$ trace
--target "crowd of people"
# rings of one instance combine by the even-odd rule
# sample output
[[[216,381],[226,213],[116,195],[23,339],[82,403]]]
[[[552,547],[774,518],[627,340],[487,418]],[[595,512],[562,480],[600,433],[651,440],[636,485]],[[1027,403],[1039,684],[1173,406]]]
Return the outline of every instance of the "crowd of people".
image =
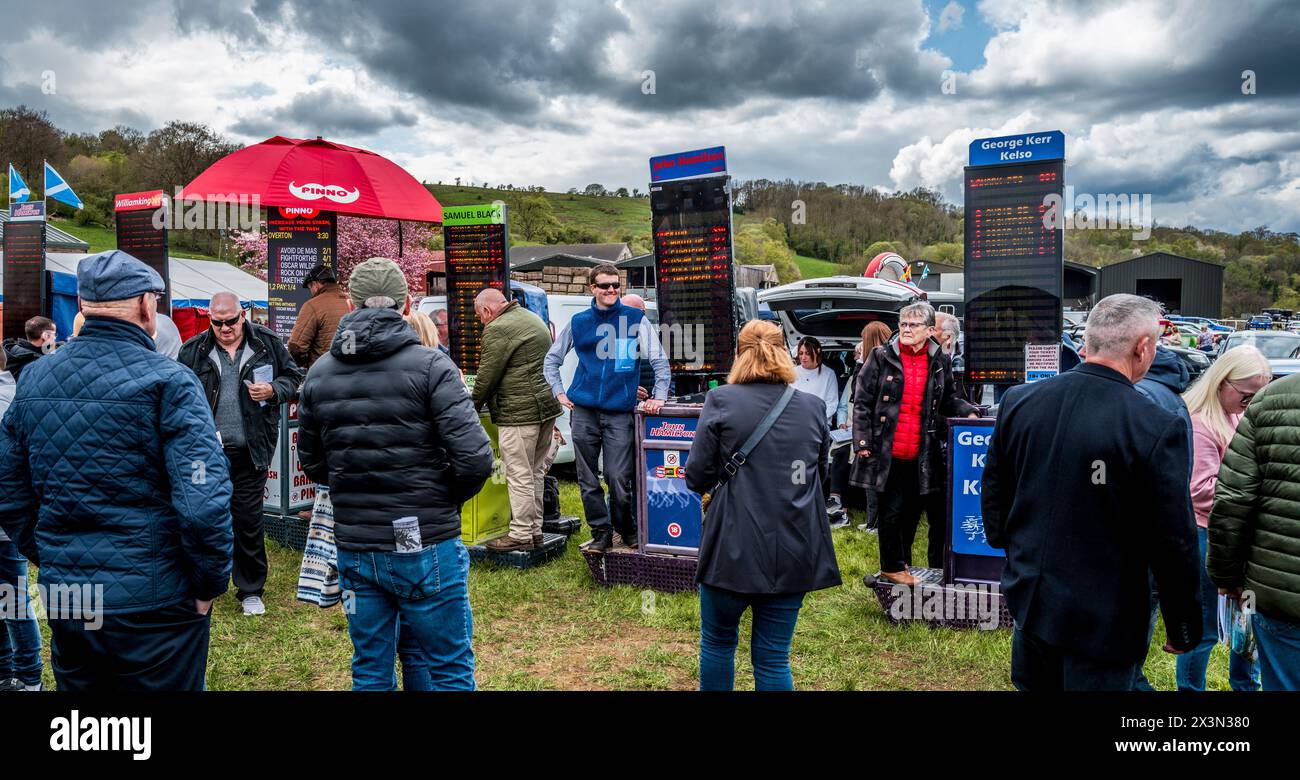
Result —
[[[495,552],[530,551],[542,544],[544,480],[560,444],[556,420],[568,408],[590,553],[639,548],[634,492],[635,412],[658,413],[672,386],[668,358],[638,296],[623,296],[618,268],[599,264],[588,273],[592,303],[553,338],[541,319],[495,288],[480,291],[473,307],[483,325],[480,361],[472,387],[446,352],[446,320],[414,312],[405,277],[393,261],[375,257],[355,267],[344,289],[326,266],[313,269],[303,283],[312,293],[287,341],[251,319],[231,292],[212,296],[210,326],[167,355],[157,303],[165,288],[157,272],[122,251],[91,255],[77,267],[83,323],[70,342],[54,350],[55,324],[35,317],[0,371],[0,582],[26,597],[27,561],[39,568],[43,586],[93,586],[95,618],[49,610],[52,672],[60,690],[204,689],[212,602],[231,587],[249,620],[266,613],[267,566],[261,500],[284,406],[297,399],[301,468],[330,507],[338,586],[348,594],[353,689],[386,690],[414,690],[474,689],[474,653],[467,552],[461,541],[461,506],[480,491],[497,463],[479,409],[486,409],[494,426],[511,509],[509,533],[487,544]],[[1181,688],[1204,689],[1208,657],[1221,632],[1217,593],[1226,593],[1228,623],[1253,610],[1253,633],[1232,647],[1230,672],[1233,689],[1300,687],[1300,513],[1296,512],[1300,450],[1289,430],[1300,423],[1300,392],[1271,379],[1267,361],[1252,347],[1231,350],[1189,389],[1183,365],[1159,347],[1159,310],[1143,299],[1116,295],[1099,302],[1088,323],[1083,364],[1054,378],[1011,389],[1001,400],[981,490],[988,540],[1008,553],[1003,592],[1014,617],[1011,678],[1019,689],[1142,688],[1141,668],[1160,607]],[[921,302],[901,308],[896,334],[882,321],[868,323],[846,373],[830,369],[817,339],[803,339],[792,355],[780,325],[758,319],[743,325],[728,381],[706,393],[684,478],[705,506],[699,554],[701,690],[732,689],[741,616],[750,610],[755,688],[791,690],[790,648],[806,594],[842,584],[830,531],[848,523],[843,501],[852,485],[866,493],[866,531],[877,534],[882,578],[896,586],[916,587],[911,551],[923,513],[930,525],[926,565],[942,568],[946,533],[947,418],[980,416],[960,383],[959,321]],[[0,627],[0,688],[40,689],[40,632],[26,600]],[[566,385],[559,371],[570,351],[577,355],[577,372]]]

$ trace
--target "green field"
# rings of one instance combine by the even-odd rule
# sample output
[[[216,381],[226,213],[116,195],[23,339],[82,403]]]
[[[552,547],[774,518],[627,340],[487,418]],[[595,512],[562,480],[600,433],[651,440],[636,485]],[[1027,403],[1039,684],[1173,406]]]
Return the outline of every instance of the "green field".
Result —
[[[837,264],[827,261],[799,255],[795,255],[795,262],[801,273],[801,279],[810,279],[837,275],[843,272]]]
[[[90,244],[89,253],[96,253],[117,248],[115,229],[93,224],[78,225],[73,222],[65,220],[57,220],[50,223],[56,227]],[[177,257],[211,260],[219,259],[212,256],[173,248],[168,254]]]
[[[595,584],[576,546],[589,536],[584,529],[570,544],[564,557],[540,568],[522,571],[473,565],[470,576],[478,686],[498,690],[687,690],[698,688],[698,602],[695,593],[664,595],[629,586],[602,588]],[[791,655],[796,688],[810,690],[890,690],[1009,689],[1010,632],[931,629],[920,624],[891,627],[862,578],[879,567],[876,538],[850,527],[832,532],[844,585],[810,594],[801,613]],[[214,609],[208,678],[212,690],[348,690],[351,646],[341,608],[323,610],[294,600],[300,554],[268,542],[271,571],[266,593],[267,615],[244,618],[231,592],[219,599]],[[1174,688],[1174,658],[1160,651],[1164,630],[1158,626],[1146,670],[1156,689]],[[737,656],[737,687],[753,689],[746,617]],[[1211,661],[1208,688],[1227,690],[1226,652],[1219,646]],[[563,511],[581,514],[576,483],[562,482]],[[54,685],[48,661],[48,629],[42,620],[45,637],[45,684]],[[924,525],[914,548],[916,559],[925,559]]]

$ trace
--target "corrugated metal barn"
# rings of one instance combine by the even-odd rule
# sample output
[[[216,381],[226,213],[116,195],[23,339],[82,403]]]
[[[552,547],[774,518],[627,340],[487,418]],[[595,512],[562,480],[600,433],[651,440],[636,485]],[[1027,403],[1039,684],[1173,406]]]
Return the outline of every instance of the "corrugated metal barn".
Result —
[[[1098,299],[1117,293],[1126,293],[1146,296],[1161,301],[1169,313],[1186,316],[1221,317],[1224,266],[1215,263],[1188,258],[1161,252],[1157,252],[1106,266],[1100,269],[1098,284]]]

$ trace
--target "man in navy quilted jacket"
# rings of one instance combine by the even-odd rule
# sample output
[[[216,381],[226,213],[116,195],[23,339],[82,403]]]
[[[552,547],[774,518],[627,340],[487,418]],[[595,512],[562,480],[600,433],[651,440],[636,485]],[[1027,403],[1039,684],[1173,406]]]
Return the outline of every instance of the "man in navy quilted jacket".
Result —
[[[197,379],[188,368],[157,353],[152,336],[163,279],[131,255],[115,250],[83,258],[78,267],[78,290],[86,320],[78,339],[28,367],[12,404],[0,425],[0,526],[39,570],[51,632],[51,662],[58,689],[74,691],[203,690],[212,600],[227,590],[232,555],[231,484],[211,414]]]

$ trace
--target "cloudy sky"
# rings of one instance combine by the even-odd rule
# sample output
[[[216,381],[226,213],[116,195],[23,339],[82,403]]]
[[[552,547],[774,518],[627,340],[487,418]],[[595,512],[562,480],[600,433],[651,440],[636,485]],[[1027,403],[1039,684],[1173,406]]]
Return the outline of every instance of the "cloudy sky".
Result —
[[[1276,230],[1300,230],[1300,5],[1294,2],[1190,0],[882,0],[871,2],[764,0],[480,0],[474,2],[311,0],[131,0],[124,2],[45,0],[8,6],[0,32],[0,106],[24,104],[43,109],[65,130],[96,131],[122,122],[148,131],[171,119],[199,120],[246,144],[277,134],[325,137],[387,154],[425,181],[537,184],[556,191],[591,183],[646,188],[650,155],[725,144],[734,176],[859,183],[888,190],[933,187],[958,204],[968,143],[978,137],[1060,128],[1067,135],[1067,181],[1080,193],[1150,193],[1158,221],[1238,231],[1266,223]]]

